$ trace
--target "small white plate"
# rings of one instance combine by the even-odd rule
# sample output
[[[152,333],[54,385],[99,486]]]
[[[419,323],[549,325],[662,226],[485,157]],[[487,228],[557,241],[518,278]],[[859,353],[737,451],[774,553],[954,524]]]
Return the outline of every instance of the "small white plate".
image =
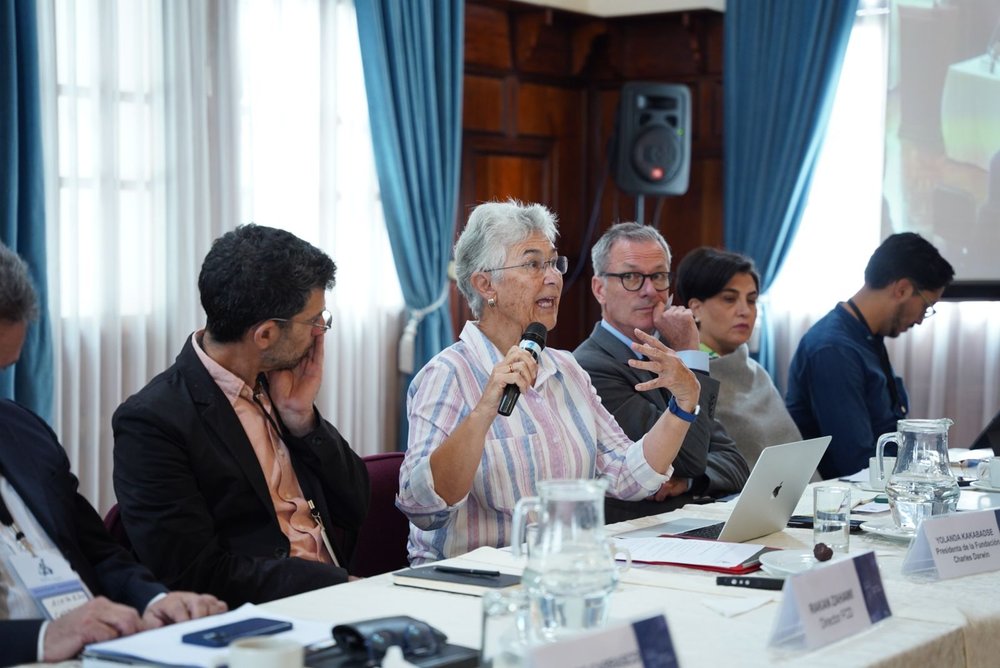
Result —
[[[861,524],[861,530],[888,538],[908,542],[915,536],[916,532],[900,529],[891,517],[868,521]]]
[[[846,556],[841,554],[835,554],[832,559],[825,562],[820,562],[815,559],[812,550],[778,550],[762,554],[759,558],[763,571],[773,576],[784,577],[810,570],[818,565],[831,563]]]
[[[869,482],[859,482],[854,484],[862,491],[867,492],[878,494],[885,494],[885,487],[879,488],[872,487]]]
[[[970,483],[971,487],[984,491],[991,492],[1000,492],[1000,487],[995,487],[983,481],[979,480],[975,480]]]

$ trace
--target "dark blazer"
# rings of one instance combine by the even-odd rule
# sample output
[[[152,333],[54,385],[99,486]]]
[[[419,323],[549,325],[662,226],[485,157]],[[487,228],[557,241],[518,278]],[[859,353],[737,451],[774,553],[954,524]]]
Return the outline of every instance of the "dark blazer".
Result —
[[[598,323],[591,335],[573,352],[576,359],[588,373],[604,405],[614,416],[625,433],[635,441],[645,435],[665,410],[671,394],[663,388],[637,393],[634,385],[653,379],[653,373],[628,366],[628,360],[635,357],[632,350]],[[720,383],[703,373],[697,373],[701,387],[699,416],[691,426],[674,463],[674,475],[693,479],[692,490],[696,495],[720,496],[741,490],[749,475],[749,467],[722,425],[713,417]]]
[[[70,471],[68,458],[50,428],[37,416],[14,402],[3,399],[0,403],[0,473],[13,487],[36,519],[94,596],[102,595],[116,602],[134,607],[141,614],[150,599],[168,590],[161,584],[108,534],[97,511],[77,492],[78,480]],[[38,631],[44,620],[0,620],[0,666],[36,661]]]
[[[343,582],[348,578],[345,568],[289,557],[289,542],[279,527],[263,472],[233,407],[198,358],[189,338],[174,364],[119,407],[112,418],[114,437],[114,483],[124,526],[138,558],[171,588],[212,593],[233,608],[246,602],[258,603]],[[326,527],[340,565],[349,563],[357,533],[370,504],[367,468],[334,427],[319,416],[319,427],[303,438],[283,435],[305,499],[314,501]]]

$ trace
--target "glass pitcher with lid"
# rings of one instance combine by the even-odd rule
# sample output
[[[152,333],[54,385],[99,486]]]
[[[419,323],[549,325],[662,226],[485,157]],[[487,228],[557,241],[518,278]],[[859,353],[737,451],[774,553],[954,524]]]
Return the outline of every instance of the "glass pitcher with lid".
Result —
[[[604,533],[604,500],[607,484],[603,479],[558,479],[538,482],[539,497],[523,497],[516,503],[513,520],[512,553],[520,557],[528,527],[527,519],[530,512],[538,517],[537,534],[527,540],[528,561],[521,580],[529,595],[532,626],[536,641],[552,641],[573,633],[603,626],[606,620],[609,598],[619,579],[619,570],[615,562],[615,553],[626,552],[616,548]],[[626,554],[626,569],[629,562]]]
[[[949,418],[934,419],[914,419],[898,420],[897,431],[879,436],[876,448],[877,464],[880,478],[887,478],[886,491],[894,523],[904,531],[915,532],[920,522],[926,517],[954,512],[959,498],[958,482],[951,470],[948,454],[948,430],[953,423]],[[883,453],[885,444],[890,442],[896,443],[898,447],[895,466],[891,472],[885,471]]]

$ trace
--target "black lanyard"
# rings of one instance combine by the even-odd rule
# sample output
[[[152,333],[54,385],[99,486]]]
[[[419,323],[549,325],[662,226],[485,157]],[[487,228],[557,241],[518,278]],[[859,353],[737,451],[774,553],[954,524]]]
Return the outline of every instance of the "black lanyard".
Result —
[[[874,334],[861,311],[851,298],[846,302],[869,334],[869,340],[874,340],[876,344],[876,352],[889,389],[890,397],[893,407],[898,409],[904,417],[907,413],[907,407],[902,403],[883,337]]]
[[[25,534],[16,523],[3,497],[2,493],[0,493],[0,523],[5,527],[12,529],[16,542],[29,552],[33,552],[30,546],[27,542]]]
[[[0,524],[6,527],[10,527],[14,525],[14,520],[6,504],[2,494],[0,494]]]

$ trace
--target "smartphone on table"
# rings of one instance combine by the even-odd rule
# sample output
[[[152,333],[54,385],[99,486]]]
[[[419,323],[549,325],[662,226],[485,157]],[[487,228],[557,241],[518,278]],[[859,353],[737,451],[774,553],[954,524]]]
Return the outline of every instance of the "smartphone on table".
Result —
[[[240,638],[273,634],[293,629],[292,623],[280,620],[256,617],[247,619],[186,634],[182,636],[182,642],[197,645],[209,647],[223,647]]]

